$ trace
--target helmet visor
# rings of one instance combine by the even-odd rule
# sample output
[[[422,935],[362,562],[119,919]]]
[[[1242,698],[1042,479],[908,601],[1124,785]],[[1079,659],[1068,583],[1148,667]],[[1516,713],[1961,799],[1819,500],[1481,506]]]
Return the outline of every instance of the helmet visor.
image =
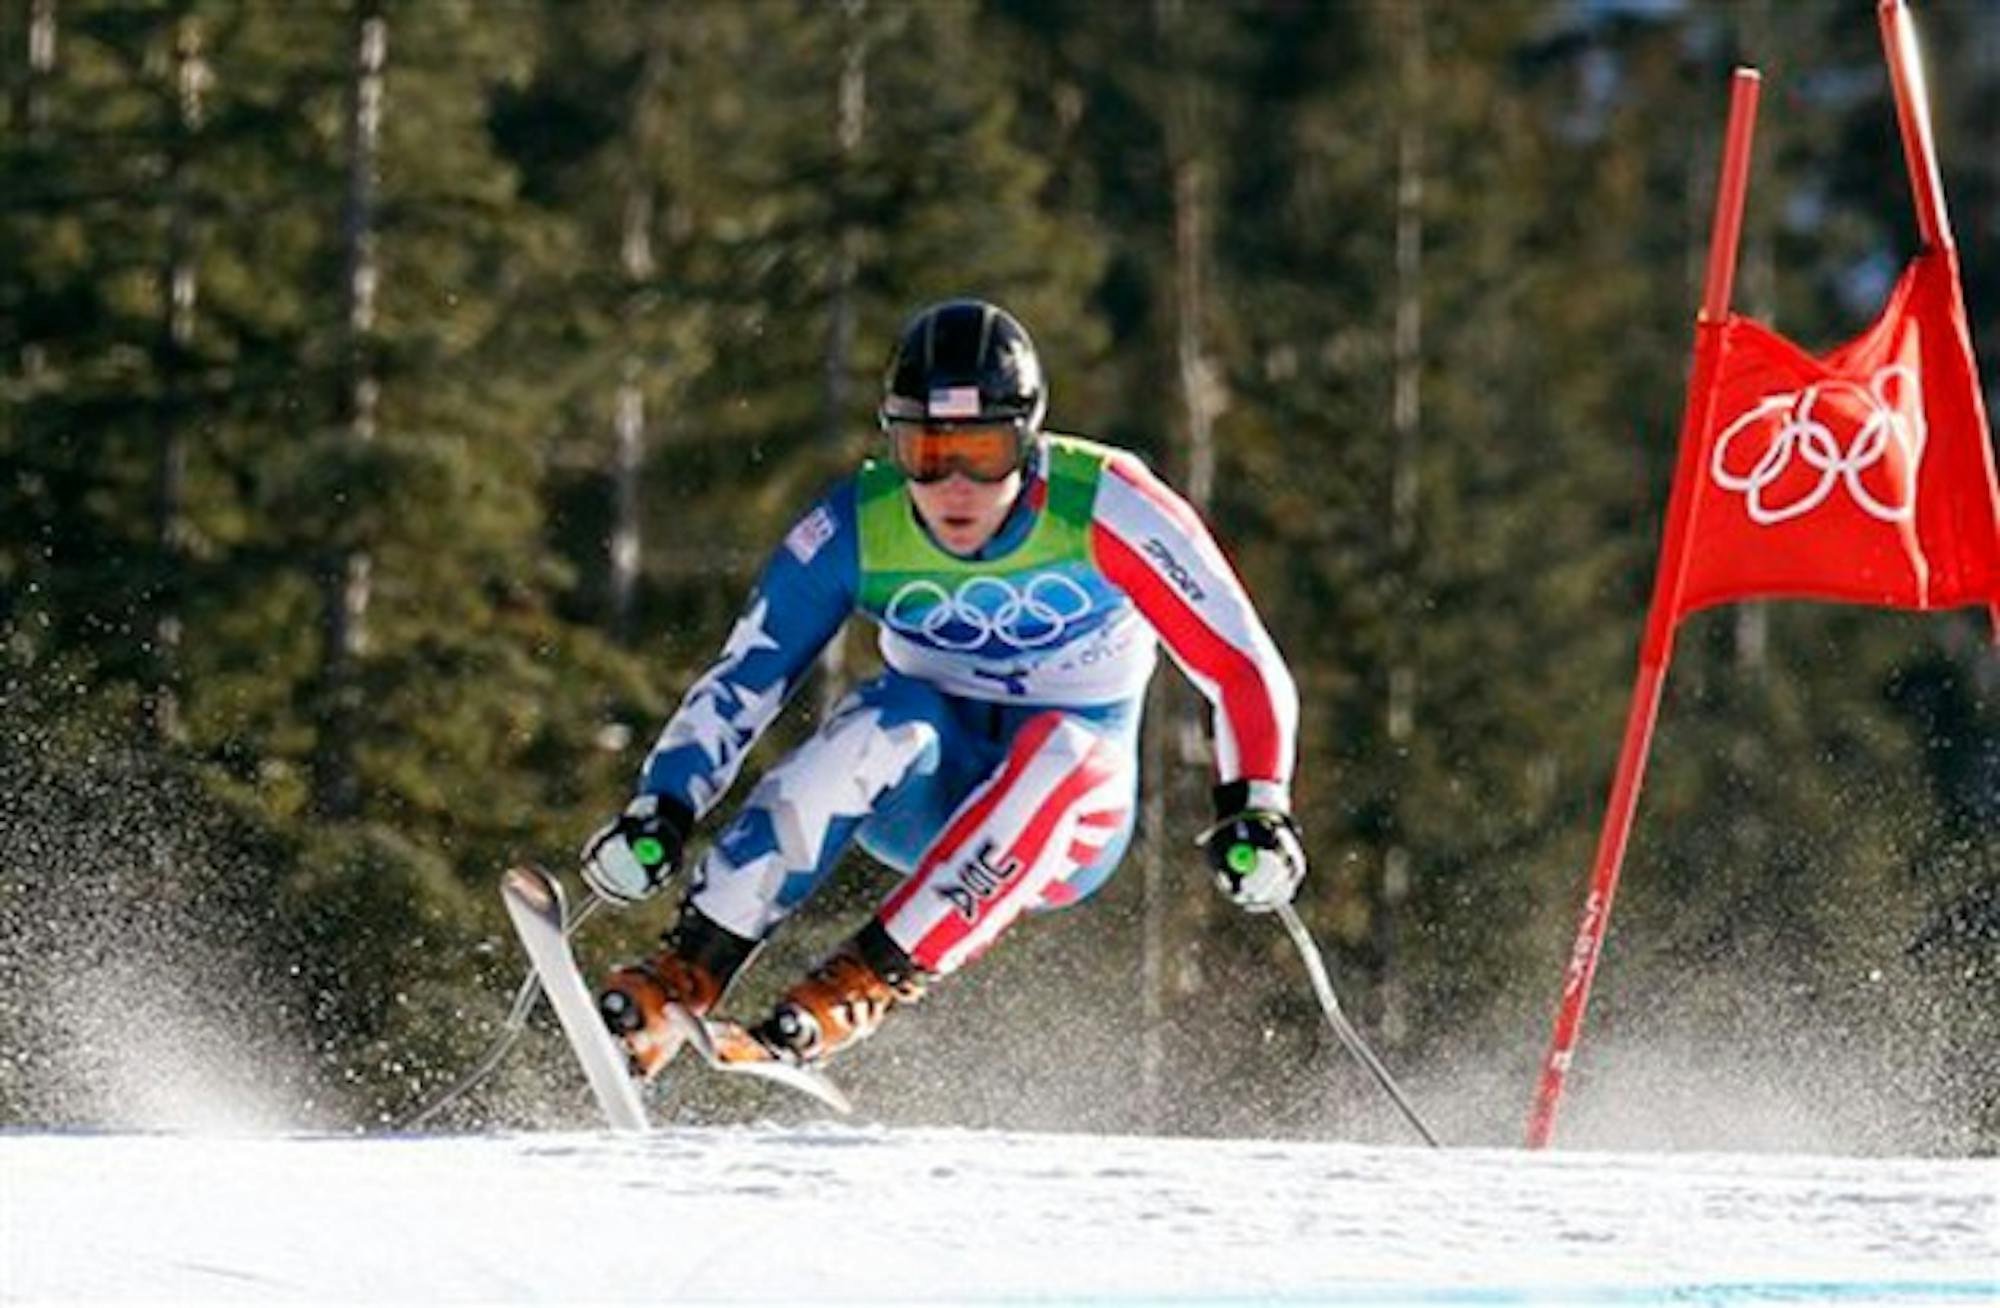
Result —
[[[1026,442],[1021,424],[1015,422],[942,424],[890,419],[885,423],[895,464],[910,481],[927,484],[942,481],[957,472],[980,483],[999,483],[1023,467]]]

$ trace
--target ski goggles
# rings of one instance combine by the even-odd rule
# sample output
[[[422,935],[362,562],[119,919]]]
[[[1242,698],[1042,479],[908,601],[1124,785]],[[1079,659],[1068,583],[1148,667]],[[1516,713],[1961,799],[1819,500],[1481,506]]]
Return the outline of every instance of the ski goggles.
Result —
[[[1025,424],[1017,421],[940,423],[933,421],[889,419],[884,422],[895,466],[911,481],[928,485],[960,473],[972,481],[988,484],[1001,482],[1025,466],[1027,447]]]

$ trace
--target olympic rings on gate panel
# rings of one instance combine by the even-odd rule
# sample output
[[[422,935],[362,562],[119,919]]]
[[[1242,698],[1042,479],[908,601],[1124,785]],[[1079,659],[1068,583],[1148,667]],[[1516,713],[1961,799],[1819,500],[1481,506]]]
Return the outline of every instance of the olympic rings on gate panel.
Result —
[[[1068,631],[1093,611],[1091,596],[1080,583],[1062,573],[1046,572],[1033,575],[1023,586],[1003,577],[970,577],[951,590],[937,582],[922,578],[905,583],[895,592],[884,610],[884,622],[894,630],[944,650],[962,652],[977,650],[993,639],[1018,649],[1042,648],[1059,643]]]
[[[1771,394],[1735,419],[1718,437],[1711,461],[1711,475],[1718,486],[1743,495],[1752,521],[1766,526],[1797,518],[1820,506],[1842,480],[1859,507],[1880,521],[1899,522],[1915,513],[1917,473],[1927,438],[1917,374],[1907,366],[1893,365],[1877,372],[1866,387],[1841,378],[1815,383],[1798,392]],[[1816,486],[1788,502],[1773,502],[1772,488],[1792,470],[1794,457],[1819,473]],[[1746,473],[1730,471],[1732,449],[1740,439],[1753,432],[1769,441]],[[1893,489],[1887,501],[1870,488],[1863,475],[1881,464]],[[1831,425],[1837,421],[1855,428],[1845,447]]]

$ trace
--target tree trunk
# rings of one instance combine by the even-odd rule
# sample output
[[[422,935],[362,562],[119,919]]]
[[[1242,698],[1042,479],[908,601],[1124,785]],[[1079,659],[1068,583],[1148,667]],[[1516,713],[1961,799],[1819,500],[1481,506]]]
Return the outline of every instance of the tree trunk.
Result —
[[[645,399],[643,388],[643,358],[629,353],[622,362],[620,383],[614,403],[613,524],[609,544],[609,600],[612,635],[619,641],[629,643],[634,637],[636,595],[643,548],[640,487],[647,443]]]
[[[343,338],[335,394],[335,419],[344,440],[357,447],[371,444],[376,434],[378,386],[370,355],[375,319],[377,272],[375,222],[388,26],[381,0],[362,0],[356,9],[347,109],[347,186],[341,226]],[[353,755],[361,695],[357,667],[366,650],[373,560],[364,545],[346,544],[333,550],[322,572],[324,639],[322,681],[326,691],[316,777],[318,807],[324,816],[346,819],[358,813],[360,796]]]
[[[667,77],[667,56],[651,23],[645,28],[645,62],[628,111],[625,195],[621,217],[620,267],[625,286],[624,316],[628,346],[614,403],[613,522],[609,551],[611,627],[616,638],[627,643],[634,637],[636,595],[644,555],[641,484],[649,441],[644,382],[647,359],[638,341],[645,317],[655,298],[649,288],[657,268],[653,239],[655,203],[648,160],[659,145],[646,127],[652,105]]]
[[[25,124],[28,140],[36,146],[45,143],[49,118],[47,88],[56,66],[58,29],[57,0],[30,0],[28,11],[26,75],[19,84],[16,120]]]
[[[1424,185],[1425,121],[1428,74],[1424,8],[1420,0],[1409,0],[1397,13],[1402,111],[1398,118],[1391,424],[1394,450],[1391,495],[1391,546],[1400,585],[1394,652],[1389,672],[1386,732],[1399,768],[1406,773],[1415,733],[1420,690],[1418,638],[1423,628],[1418,603],[1422,425]],[[1396,965],[1395,924],[1410,887],[1412,859],[1399,822],[1391,830],[1369,919],[1379,1023],[1388,1040],[1398,1039],[1407,1022]]]
[[[172,31],[173,107],[167,161],[167,247],[162,269],[165,314],[159,352],[165,400],[156,474],[155,527],[163,567],[154,602],[155,682],[151,692],[151,726],[160,740],[179,740],[182,735],[178,683],[187,542],[185,488],[190,424],[193,414],[189,376],[198,288],[187,172],[195,135],[200,128],[208,69],[203,58],[201,22],[185,1],[178,5]]]
[[[1742,305],[1747,313],[1768,323],[1774,320],[1776,305],[1775,263],[1771,241],[1755,227],[1743,237]],[[1769,605],[1755,601],[1736,604],[1733,614],[1734,650],[1738,672],[1748,679],[1763,677],[1769,663]],[[1772,40],[1772,14],[1767,0],[1751,0],[1742,14],[1743,44],[1752,51],[1777,49]],[[1771,138],[1782,134],[1783,115],[1772,116],[1779,120],[1764,127],[1766,158],[1783,157]],[[1746,202],[1755,205],[1760,192],[1755,187]]]
[[[841,0],[841,63],[834,115],[839,175],[830,279],[823,397],[825,436],[830,448],[841,449],[847,437],[848,381],[855,333],[859,235],[847,196],[865,138],[868,46],[866,27],[868,0]],[[831,708],[842,692],[845,663],[844,628],[830,640],[821,654],[819,698],[823,711]]]
[[[1222,405],[1215,370],[1206,350],[1208,247],[1208,174],[1199,143],[1202,92],[1191,65],[1187,9],[1182,0],[1156,0],[1152,16],[1171,80],[1162,112],[1168,169],[1172,182],[1171,278],[1176,387],[1175,462],[1182,468],[1187,499],[1205,516],[1212,506],[1217,471],[1212,428]],[[1197,699],[1176,682],[1159,685],[1148,718],[1145,770],[1147,781],[1142,975],[1145,981],[1141,1067],[1142,1097],[1150,1129],[1162,1129],[1169,1104],[1165,1075],[1170,994],[1187,995],[1203,984],[1199,955],[1192,943],[1180,948],[1169,907],[1181,901],[1171,888],[1180,881],[1169,867],[1169,831],[1200,788],[1208,755]]]
[[[865,26],[868,0],[841,0],[841,56],[834,118],[839,180],[829,287],[829,309],[823,397],[826,439],[837,447],[846,437],[849,368],[855,331],[855,283],[858,265],[858,232],[847,196],[865,137],[866,123],[868,42]]]
[[[27,69],[18,84],[17,120],[25,125],[25,135],[30,144],[39,147],[47,144],[49,115],[47,87],[55,72],[58,44],[57,0],[31,0],[28,12],[27,45]],[[20,362],[24,381],[32,385],[42,377],[47,365],[47,352],[43,344],[26,340],[21,347]]]
[[[1140,953],[1140,1082],[1138,1099],[1142,1128],[1156,1133],[1162,1130],[1166,1099],[1165,1079],[1168,975],[1165,968],[1167,883],[1165,826],[1166,814],[1164,777],[1166,769],[1164,681],[1155,680],[1141,734],[1141,775],[1144,783],[1141,804],[1143,866]]]
[[[1206,178],[1203,162],[1183,144],[1173,165],[1174,189],[1175,306],[1177,371],[1181,406],[1187,497],[1196,508],[1205,512],[1212,506],[1215,478],[1213,422],[1219,407],[1213,366],[1204,353],[1203,323],[1207,308],[1206,281]]]

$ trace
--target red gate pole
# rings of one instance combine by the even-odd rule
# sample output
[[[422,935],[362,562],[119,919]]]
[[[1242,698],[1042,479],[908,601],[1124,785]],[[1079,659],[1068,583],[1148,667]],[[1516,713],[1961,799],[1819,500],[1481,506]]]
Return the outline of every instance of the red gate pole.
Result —
[[[1713,221],[1705,285],[1682,428],[1678,466],[1670,500],[1662,550],[1623,741],[1582,916],[1568,962],[1551,1044],[1545,1057],[1527,1132],[1526,1147],[1539,1150],[1549,1143],[1558,1106],[1579,1038],[1592,980],[1599,960],[1632,824],[1671,653],[1693,519],[1701,438],[1711,420],[1713,381],[1733,288],[1754,125],[1761,80],[1756,69],[1738,68],[1734,77]]]
[[[1878,23],[1893,90],[1903,151],[1909,176],[1920,240],[1926,251],[1938,251],[1955,260],[1955,243],[1947,213],[1929,112],[1929,98],[1913,21],[1904,0],[1879,0]],[[2000,646],[2000,602],[1989,606],[1991,640]]]
[[[1949,249],[1955,246],[1946,212],[1929,113],[1928,96],[1913,23],[1904,0],[1879,0],[1878,20],[1885,56],[1890,72],[1903,148],[1915,205],[1920,239],[1927,249]]]

